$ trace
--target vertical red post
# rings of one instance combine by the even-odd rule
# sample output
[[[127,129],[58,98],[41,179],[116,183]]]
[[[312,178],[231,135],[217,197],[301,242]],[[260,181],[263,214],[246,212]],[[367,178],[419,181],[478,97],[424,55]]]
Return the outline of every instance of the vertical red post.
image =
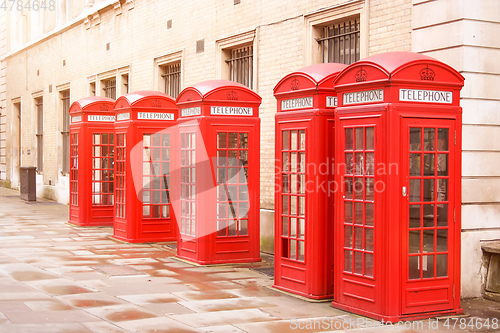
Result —
[[[333,203],[336,187],[333,181],[334,165],[334,150],[335,110],[337,103],[337,95],[332,84],[338,74],[346,65],[329,63],[309,66],[287,75],[274,87],[274,95],[277,100],[276,129],[275,244],[275,288],[313,299],[333,298]]]
[[[70,184],[69,223],[81,226],[113,226],[113,208],[114,198],[113,189],[114,181],[113,170],[114,148],[113,140],[114,136],[114,122],[115,118],[113,112],[114,100],[103,97],[87,97],[74,102],[69,109],[70,121]]]
[[[260,261],[260,196],[260,130],[259,107],[262,99],[256,93],[239,83],[222,80],[212,80],[199,83],[184,89],[176,99],[180,114],[178,130],[179,149],[176,169],[179,174],[176,193],[180,194],[175,209],[179,222],[177,256],[200,264],[209,264]]]
[[[333,306],[376,319],[394,322],[405,319],[417,319],[462,313],[460,306],[460,285],[461,135],[462,121],[459,101],[464,79],[456,70],[431,57],[409,52],[392,52],[368,57],[349,66],[336,78],[335,87],[339,97],[336,121],[337,126],[335,156],[341,167],[334,177],[342,189],[336,198],[335,241],[335,299]]]

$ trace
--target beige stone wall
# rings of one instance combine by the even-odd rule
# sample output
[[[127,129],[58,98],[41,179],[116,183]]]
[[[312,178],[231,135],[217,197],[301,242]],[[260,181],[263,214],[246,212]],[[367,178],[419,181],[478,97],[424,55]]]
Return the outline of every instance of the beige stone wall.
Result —
[[[433,1],[413,0],[413,51],[421,52],[434,57],[456,68],[465,78],[465,85],[461,92],[461,104],[463,109],[462,202],[462,297],[476,297],[481,295],[481,282],[485,275],[481,268],[481,254],[480,240],[500,239],[500,174],[497,167],[500,157],[499,133],[500,129],[500,64],[497,60],[500,56],[500,44],[494,31],[500,31],[500,2],[493,0],[476,1],[472,0],[447,0]]]

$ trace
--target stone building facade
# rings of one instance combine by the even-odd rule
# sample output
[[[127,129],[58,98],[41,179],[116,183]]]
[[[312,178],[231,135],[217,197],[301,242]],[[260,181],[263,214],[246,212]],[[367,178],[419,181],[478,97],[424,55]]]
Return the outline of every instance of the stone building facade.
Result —
[[[495,139],[500,131],[500,63],[500,43],[494,32],[500,28],[500,3],[496,0],[339,0],[278,1],[218,0],[167,1],[149,0],[45,0],[45,8],[35,9],[35,1],[23,0],[29,6],[0,9],[0,183],[13,188],[19,188],[19,166],[37,166],[37,195],[68,203],[67,107],[71,102],[90,95],[106,95],[116,98],[130,91],[149,89],[164,91],[174,96],[183,88],[200,81],[211,79],[234,79],[248,85],[262,97],[260,116],[262,121],[261,154],[261,241],[263,250],[272,251],[274,215],[274,117],[277,108],[272,89],[285,74],[305,66],[326,61],[348,62],[374,54],[391,51],[414,51],[432,56],[454,67],[467,79],[462,93],[463,119],[463,150],[462,297],[480,296],[484,274],[480,241],[500,238],[500,172],[495,161],[500,160],[500,140]],[[341,50],[327,48],[332,37],[341,42]]]

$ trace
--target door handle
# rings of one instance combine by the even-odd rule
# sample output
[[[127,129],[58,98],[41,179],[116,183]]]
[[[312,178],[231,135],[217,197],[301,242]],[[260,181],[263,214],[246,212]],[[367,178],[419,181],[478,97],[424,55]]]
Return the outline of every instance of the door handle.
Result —
[[[402,196],[405,197],[407,196],[407,188],[408,187],[404,186],[402,188]]]

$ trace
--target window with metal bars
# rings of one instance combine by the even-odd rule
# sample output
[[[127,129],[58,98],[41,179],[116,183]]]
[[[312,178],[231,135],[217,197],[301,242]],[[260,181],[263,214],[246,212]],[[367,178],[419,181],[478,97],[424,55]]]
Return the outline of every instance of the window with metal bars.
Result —
[[[61,96],[63,116],[63,128],[61,132],[62,136],[62,157],[63,155],[62,173],[69,174],[70,153],[69,130],[70,119],[69,115],[70,101],[70,90],[65,91],[61,92]]]
[[[103,82],[104,88],[103,88],[105,96],[106,97],[114,99],[116,99],[116,79],[113,78],[113,79],[104,80]]]
[[[37,141],[37,171],[42,173],[43,169],[43,98],[38,98],[36,99],[35,100],[35,104],[37,112],[37,131],[36,135]]]
[[[171,97],[175,98],[179,95],[181,88],[181,62],[177,62],[163,66],[162,65],[162,70],[163,74],[161,76],[164,81],[164,92]]]
[[[327,63],[335,62],[336,63],[350,64],[360,59],[360,25],[359,18],[338,23],[329,25],[323,27],[322,37],[317,39],[318,43],[321,45],[322,53],[322,62]]]
[[[253,86],[253,46],[249,45],[247,46],[239,47],[230,50],[230,58],[225,61],[229,66],[229,79],[236,82],[240,83],[250,88],[254,87]]]

